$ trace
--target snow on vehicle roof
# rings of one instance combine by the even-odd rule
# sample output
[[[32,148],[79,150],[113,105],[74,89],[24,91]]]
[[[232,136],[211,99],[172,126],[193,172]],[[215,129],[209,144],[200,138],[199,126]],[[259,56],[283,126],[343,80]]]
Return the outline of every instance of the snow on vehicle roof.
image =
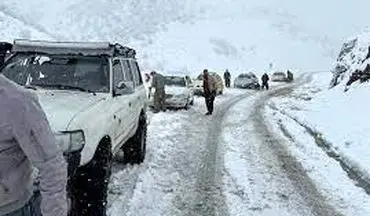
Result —
[[[117,44],[112,44],[108,42],[91,42],[53,41],[29,40],[19,39],[15,39],[13,45],[12,52],[32,52],[53,54],[57,54],[66,55],[70,54],[75,55],[79,55],[94,56],[99,55],[118,56],[122,56],[135,58],[136,52],[131,48]]]

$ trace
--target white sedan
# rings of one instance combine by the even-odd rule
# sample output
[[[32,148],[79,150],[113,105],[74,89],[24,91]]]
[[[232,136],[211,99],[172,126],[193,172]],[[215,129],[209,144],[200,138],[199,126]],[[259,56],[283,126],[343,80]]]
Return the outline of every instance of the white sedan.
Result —
[[[194,103],[194,95],[190,79],[186,79],[186,76],[181,76],[177,75],[179,76],[165,76],[166,81],[165,82],[165,94],[166,92],[165,106],[168,108],[180,108],[189,109],[191,105],[195,104]],[[150,95],[150,106],[154,106],[153,96],[153,92],[151,92]]]
[[[272,82],[286,82],[287,80],[286,74],[283,72],[276,72],[272,74],[271,79]]]

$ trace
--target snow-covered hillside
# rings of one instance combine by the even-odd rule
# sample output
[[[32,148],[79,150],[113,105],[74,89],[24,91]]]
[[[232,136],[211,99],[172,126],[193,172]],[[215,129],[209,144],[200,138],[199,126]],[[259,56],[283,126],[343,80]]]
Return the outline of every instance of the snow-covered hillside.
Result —
[[[267,70],[269,63],[273,63],[275,69],[298,69],[303,72],[309,70],[320,70],[328,68],[338,52],[343,39],[361,30],[366,26],[368,1],[360,0],[354,4],[344,1],[339,2],[334,0],[323,1],[315,0],[297,3],[293,0],[280,1],[276,0],[253,1],[249,0],[185,1],[159,0],[152,1],[142,0],[92,0],[88,1],[74,0],[36,0],[32,1],[20,0],[2,0],[0,4],[0,25],[2,29],[0,35],[2,40],[12,40],[17,37],[28,38],[50,38],[60,40],[112,40],[124,43],[137,48],[143,70],[157,69],[172,72],[186,72],[196,74],[205,67],[217,70],[230,69],[232,73],[248,70],[255,70],[259,73],[263,70]]]
[[[339,54],[337,60],[333,69],[333,77],[330,86],[333,87],[339,84],[345,84],[348,80],[351,74],[357,70],[363,71],[369,63],[370,51],[370,31],[368,30],[358,35],[350,38],[343,44],[343,45]]]

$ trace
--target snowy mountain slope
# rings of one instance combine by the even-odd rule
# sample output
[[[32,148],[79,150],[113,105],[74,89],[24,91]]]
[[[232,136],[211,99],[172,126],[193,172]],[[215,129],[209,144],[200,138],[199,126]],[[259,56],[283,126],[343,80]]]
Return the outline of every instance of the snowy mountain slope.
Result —
[[[44,32],[27,24],[22,21],[12,17],[7,14],[0,12],[0,23],[1,29],[7,29],[4,31],[5,30],[0,31],[0,39],[8,41],[12,41],[14,36],[19,37],[25,38],[42,39],[51,39],[51,36]]]
[[[154,69],[165,70],[188,71],[192,74],[197,74],[202,68],[207,67],[218,70],[230,69],[232,73],[253,69],[257,71],[267,70],[270,62],[274,64],[274,69],[294,68],[302,71],[322,69],[328,68],[335,57],[342,40],[367,25],[366,20],[368,1],[360,0],[353,4],[344,1],[340,2],[332,0],[324,1],[314,0],[297,4],[294,0],[234,1],[226,0],[208,1],[204,0],[192,1],[182,1],[160,0],[151,1],[141,0],[92,0],[88,1],[74,0],[61,0],[55,1],[37,0],[33,1],[3,0],[0,4],[0,11],[23,22],[25,26],[30,26],[47,33],[57,40],[113,40],[128,44],[136,48],[144,70]],[[13,34],[7,31],[5,39],[16,37],[28,37],[19,33]],[[0,26],[3,26],[3,20],[0,20]]]
[[[71,40],[114,40],[127,43],[131,39],[141,40],[153,33],[163,28],[166,23],[176,20],[182,20],[193,16],[193,13],[197,12],[197,8],[185,8],[189,5],[186,0],[180,3],[174,1],[162,0],[151,1],[141,0],[113,1],[115,0],[95,0],[87,1],[75,0],[71,1],[65,0],[59,1],[48,1],[44,0],[30,1],[23,1],[5,0],[0,3],[0,9],[13,16],[21,20],[26,20],[30,24],[41,26],[54,34],[56,39]]]

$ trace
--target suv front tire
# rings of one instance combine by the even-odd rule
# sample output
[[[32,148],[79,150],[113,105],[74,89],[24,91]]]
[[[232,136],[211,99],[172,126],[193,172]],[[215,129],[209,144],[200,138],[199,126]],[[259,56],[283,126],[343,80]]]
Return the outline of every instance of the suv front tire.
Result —
[[[139,124],[134,136],[130,138],[124,146],[122,146],[122,149],[124,153],[124,163],[128,164],[139,164],[143,162],[145,158],[146,150],[147,127],[147,119],[145,115],[141,114],[139,118]]]

